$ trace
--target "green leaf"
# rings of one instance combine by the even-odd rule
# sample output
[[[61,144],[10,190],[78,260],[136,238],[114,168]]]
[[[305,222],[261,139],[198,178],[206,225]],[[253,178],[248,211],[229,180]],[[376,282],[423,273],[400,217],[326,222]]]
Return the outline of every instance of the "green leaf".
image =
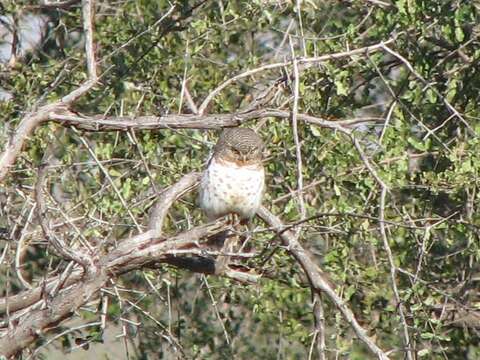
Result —
[[[423,349],[419,351],[418,354],[419,357],[423,357],[428,355],[432,352],[431,351],[430,349]]]
[[[431,340],[436,336],[432,333],[428,332],[425,332],[421,334],[421,338],[424,340]]]
[[[455,37],[458,42],[463,42],[465,38],[465,35],[461,27],[456,27],[455,30]]]

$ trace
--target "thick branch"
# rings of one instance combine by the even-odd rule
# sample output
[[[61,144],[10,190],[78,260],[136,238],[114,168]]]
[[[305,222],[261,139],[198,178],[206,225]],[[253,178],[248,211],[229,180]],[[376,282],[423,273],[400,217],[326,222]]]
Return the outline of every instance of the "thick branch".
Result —
[[[108,256],[103,259],[102,264],[111,274],[115,274],[122,273],[129,270],[141,268],[142,266],[161,260],[171,254],[175,254],[176,250],[200,248],[200,240],[224,229],[225,223],[219,222],[198,226],[172,237],[167,240],[163,240],[155,237],[153,232],[149,231],[140,235],[143,236],[149,234],[143,238],[141,242],[138,241],[138,236],[125,241],[116,249],[110,252]]]
[[[165,218],[169,209],[175,200],[183,194],[193,189],[200,179],[201,174],[193,172],[184,176],[174,185],[161,193],[158,200],[153,208],[150,216],[148,228],[154,232],[157,237],[161,237],[161,232]]]
[[[138,130],[172,129],[219,129],[225,127],[230,127],[237,126],[249,120],[273,117],[288,119],[291,117],[291,112],[285,110],[264,108],[250,111],[225,114],[210,114],[206,115],[186,114],[172,114],[160,116],[118,117],[107,117],[97,116],[89,117],[79,116],[75,114],[63,114],[51,113],[49,120],[53,121],[66,126],[74,126],[80,129],[88,131],[127,131],[131,129]],[[297,119],[313,125],[332,129],[340,131],[344,133],[350,133],[348,127],[356,124],[360,122],[377,121],[380,119],[369,119],[330,121],[317,117],[306,114],[297,114]]]
[[[27,346],[43,333],[43,329],[51,327],[69,316],[92,297],[96,296],[109,279],[124,273],[138,269],[159,262],[171,263],[172,256],[179,250],[186,250],[181,253],[187,253],[190,247],[194,253],[199,246],[200,240],[208,237],[213,233],[220,231],[225,226],[224,222],[219,222],[196,227],[163,241],[153,236],[153,232],[149,231],[126,240],[116,249],[112,251],[99,262],[94,270],[82,278],[77,276],[71,278],[77,280],[74,284],[70,281],[65,288],[58,293],[44,309],[31,310],[24,316],[20,318],[18,324],[0,339],[0,354],[8,357],[13,355]],[[36,289],[28,292],[29,300],[40,300],[42,293]],[[232,277],[244,281],[252,281],[253,277],[243,276],[236,272],[232,272]],[[9,299],[9,304],[16,300],[21,302],[25,295],[18,295]],[[50,282],[48,286],[40,290],[49,290],[54,286],[54,282]],[[204,272],[200,267],[200,272]],[[48,297],[48,293],[44,294]]]
[[[106,284],[108,277],[105,273],[99,272],[90,275],[82,281],[62,291],[50,301],[48,301],[45,308],[36,310],[29,312],[27,316],[23,317],[13,328],[9,330],[6,336],[0,338],[0,354],[8,358],[14,355],[26,347],[38,337],[42,336],[44,329],[54,325],[60,322],[71,315],[75,311],[93,297],[98,295],[99,289]]]
[[[9,313],[13,313],[19,310],[24,309],[34,304],[40,300],[45,293],[49,293],[58,286],[59,277],[56,276],[49,279],[36,288],[22,292],[16,295],[11,296],[7,298],[0,298],[0,315],[5,313],[7,310],[7,305]],[[82,277],[83,271],[79,269],[73,271],[63,284],[63,287],[67,287],[79,281]]]
[[[10,327],[5,336],[0,339],[0,354],[9,357],[26,347],[42,334],[43,330],[56,324],[69,316],[92,297],[97,295],[108,280],[121,274],[160,262],[172,263],[172,259],[179,254],[198,254],[201,249],[201,239],[207,239],[213,234],[223,230],[225,226],[224,222],[220,221],[196,227],[167,239],[162,239],[157,236],[161,233],[161,226],[168,210],[176,199],[189,190],[196,184],[200,175],[196,173],[192,173],[185,176],[177,183],[169,188],[159,198],[154,208],[150,222],[151,227],[148,231],[124,240],[114,249],[94,264],[89,262],[89,272],[84,272],[83,278],[77,270],[59,287],[58,278],[47,281],[47,285],[34,289],[22,294],[5,299],[0,299],[0,311],[6,311],[7,304],[12,318],[16,318],[14,327]],[[254,281],[254,278],[242,276],[239,272],[224,275],[243,281]],[[56,292],[52,300],[47,302],[46,308],[41,308],[37,302],[52,295],[53,288]],[[59,249],[60,244],[53,243],[58,253],[68,258],[75,258],[65,249]],[[42,197],[37,195],[37,202],[41,213],[45,208]],[[47,238],[52,238],[47,224],[43,224]],[[25,314],[14,314],[14,312],[32,306]],[[39,188],[43,183],[44,172],[40,172]],[[199,268],[200,272],[209,272],[208,268]],[[41,190],[37,189],[37,193],[41,195]]]

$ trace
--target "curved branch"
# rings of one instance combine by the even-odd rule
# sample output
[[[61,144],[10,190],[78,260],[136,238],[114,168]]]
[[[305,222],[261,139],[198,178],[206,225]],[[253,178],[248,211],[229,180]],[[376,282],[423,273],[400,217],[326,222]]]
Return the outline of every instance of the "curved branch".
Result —
[[[91,89],[96,84],[97,80],[96,61],[95,62],[93,39],[93,18],[94,0],[82,0],[83,23],[83,27],[86,39],[85,44],[85,49],[87,62],[88,78],[84,83],[65,96],[59,101],[42,106],[34,110],[21,119],[20,123],[13,135],[9,139],[2,154],[0,156],[0,181],[2,181],[9,171],[11,166],[13,165],[27,138],[33,133],[34,129],[49,119],[50,113],[61,113],[65,111],[67,107]]]
[[[268,70],[279,68],[283,68],[292,64],[294,61],[301,65],[308,67],[312,65],[336,59],[371,53],[384,49],[385,45],[392,43],[395,39],[392,38],[384,42],[365,47],[360,48],[347,51],[324,55],[316,57],[295,59],[293,60],[277,63],[267,64],[254,69],[248,70],[233,77],[225,81],[212,91],[205,99],[199,107],[199,113],[203,114],[205,110],[216,95],[231,84],[243,78]]]
[[[98,295],[101,289],[110,279],[129,271],[159,263],[172,263],[172,257],[179,253],[186,254],[198,254],[202,248],[201,239],[207,239],[212,235],[225,229],[225,223],[221,221],[195,227],[189,230],[166,239],[159,238],[162,224],[168,210],[177,199],[186,192],[192,189],[198,181],[200,174],[192,173],[186,175],[174,185],[167,189],[157,201],[150,220],[151,227],[148,231],[124,240],[114,249],[95,263],[90,265],[88,272],[81,272],[77,267],[66,280],[61,282],[59,277],[54,278],[39,287],[5,299],[0,299],[0,312],[8,311],[10,315],[9,319],[15,321],[2,325],[9,328],[0,340],[0,355],[10,357],[26,347],[43,334],[44,329],[48,329],[67,318],[90,299]],[[232,270],[232,274],[224,274],[242,281],[255,281],[255,277],[246,277]],[[52,243],[58,252],[68,258],[75,258],[65,249],[58,250],[59,244]],[[42,198],[38,199],[37,194],[37,202],[41,212],[44,206]],[[39,174],[39,187],[43,182],[44,172]],[[199,272],[210,273],[208,267],[199,268]],[[46,238],[52,237],[46,224]],[[45,297],[47,303],[39,303]],[[42,192],[37,190],[38,194]]]
[[[149,231],[126,240],[116,249],[112,251],[97,264],[96,270],[89,273],[83,277],[75,276],[66,285],[51,301],[47,301],[46,308],[33,309],[17,319],[18,323],[7,331],[6,336],[0,337],[0,354],[8,358],[27,346],[43,333],[44,329],[49,328],[67,318],[82,305],[99,294],[100,290],[110,279],[127,272],[142,268],[151,264],[164,262],[170,263],[170,254],[175,254],[176,250],[187,250],[191,248],[193,254],[199,245],[200,240],[226,227],[223,222],[219,222],[196,227],[163,241],[155,237],[153,232]],[[40,300],[42,295],[51,288],[56,288],[53,280],[45,289],[41,287],[29,292],[29,300]],[[15,297],[20,301],[26,296],[22,294]],[[9,298],[9,303],[13,301],[14,297]],[[253,278],[244,278],[245,282]],[[242,280],[240,276],[236,277]]]
[[[25,141],[35,128],[48,119],[48,114],[54,110],[58,110],[57,104],[43,106],[35,112],[24,117],[21,121],[18,127],[7,143],[3,152],[0,157],[0,181],[6,176],[21,150]]]
[[[168,210],[176,199],[185,193],[192,190],[197,184],[200,179],[201,173],[192,172],[182,177],[177,183],[161,193],[159,198],[153,208],[150,216],[148,228],[154,232],[157,237],[160,237],[164,221],[167,214]]]
[[[86,272],[92,271],[93,265],[93,259],[87,254],[80,251],[75,251],[69,247],[52,232],[48,224],[48,221],[45,200],[43,194],[43,187],[46,181],[47,169],[46,165],[41,165],[38,172],[37,182],[35,188],[35,194],[37,214],[38,219],[45,237],[49,243],[55,250],[56,254],[62,257],[66,260],[71,260],[82,266]]]

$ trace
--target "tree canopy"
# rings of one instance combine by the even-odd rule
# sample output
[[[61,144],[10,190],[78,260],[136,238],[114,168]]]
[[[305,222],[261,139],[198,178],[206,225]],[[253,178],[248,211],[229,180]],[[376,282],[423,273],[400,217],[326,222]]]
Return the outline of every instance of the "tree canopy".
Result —
[[[220,359],[334,359],[475,359],[480,357],[480,215],[479,211],[480,125],[480,30],[477,1],[458,0],[238,1],[133,1],[77,0],[32,2],[7,0],[0,4],[0,206],[0,358],[47,358],[57,351],[84,355],[101,349],[112,358],[139,359],[173,358]],[[245,126],[255,129],[265,141],[266,194],[250,230],[238,235],[226,218],[208,223],[196,202],[198,180],[221,127]],[[215,267],[222,254],[217,242],[225,236],[249,236],[246,247],[232,256],[226,269]],[[34,21],[40,41],[31,45],[25,28]]]

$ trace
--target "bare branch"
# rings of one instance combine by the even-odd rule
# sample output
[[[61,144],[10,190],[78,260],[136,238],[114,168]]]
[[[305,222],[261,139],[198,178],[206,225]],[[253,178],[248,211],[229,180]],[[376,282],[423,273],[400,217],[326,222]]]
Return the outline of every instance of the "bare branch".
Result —
[[[97,73],[96,62],[95,58],[93,37],[94,29],[93,31],[94,17],[94,8],[95,0],[82,0],[82,7],[83,25],[85,37],[85,48],[87,63],[88,76],[90,80],[95,81],[97,80]]]
[[[50,115],[49,120],[56,122],[65,126],[74,126],[87,131],[128,131],[129,129],[142,130],[167,129],[219,129],[225,127],[234,127],[250,120],[271,117],[276,117],[288,120],[291,116],[291,112],[283,110],[266,108],[249,111],[225,114],[211,114],[207,115],[185,114],[172,114],[160,116],[146,116],[130,117],[126,116],[118,117],[107,117],[97,116],[89,117],[79,116],[73,113],[67,114],[58,114],[53,111]],[[359,122],[379,121],[378,118],[355,120],[347,120],[331,121],[305,114],[297,114],[297,119],[316,126],[328,128],[347,134],[351,132],[349,126],[355,125]]]
[[[162,233],[163,224],[168,211],[174,201],[180,197],[185,193],[192,190],[197,185],[202,174],[193,172],[183,176],[175,185],[174,185],[163,191],[152,210],[150,217],[148,228],[154,232],[155,236],[160,237]]]
[[[12,313],[28,307],[39,301],[44,293],[49,293],[58,286],[60,278],[61,277],[57,276],[49,279],[35,288],[9,297],[10,298],[0,298],[0,314],[7,312],[7,305],[8,307],[8,311]],[[81,279],[83,273],[80,269],[76,269],[70,275],[63,284],[65,288],[77,282]]]
[[[0,181],[6,176],[19,153],[25,141],[35,128],[46,121],[53,121],[66,126],[74,126],[80,129],[90,131],[129,131],[130,129],[141,130],[166,129],[218,129],[224,127],[237,126],[249,120],[270,117],[288,119],[292,115],[289,111],[274,109],[260,109],[247,112],[242,112],[227,114],[197,115],[196,114],[180,115],[175,114],[159,116],[119,117],[87,117],[79,116],[68,111],[63,103],[59,102],[42,107],[35,112],[23,118],[19,126],[0,157]],[[357,124],[359,120],[330,121],[317,117],[305,114],[297,114],[297,119],[313,125],[333,129],[346,134],[350,134],[349,126]],[[362,119],[361,122],[370,121],[379,121],[375,119]]]
[[[229,79],[224,82],[212,91],[209,94],[202,103],[199,108],[199,114],[203,114],[208,106],[215,96],[219,94],[220,92],[231,84],[243,78],[265,71],[280,68],[291,65],[294,60],[276,63],[267,64],[254,69],[248,70]],[[308,67],[314,64],[347,57],[369,53],[373,53],[382,49],[386,45],[394,42],[394,38],[378,44],[377,44],[353,50],[330,54],[324,55],[318,57],[302,58],[296,60],[299,65],[304,65]]]
[[[81,1],[79,0],[74,0],[56,1],[52,2],[46,0],[42,1],[41,1],[39,5],[33,5],[26,8],[39,9],[67,9],[75,5]]]
[[[0,354],[8,358],[27,346],[37,338],[43,334],[43,329],[57,324],[69,316],[82,305],[92,298],[98,295],[98,291],[108,280],[106,273],[99,272],[90,274],[82,281],[75,284],[61,292],[47,303],[47,307],[28,312],[28,316],[26,316],[4,336],[0,340]]]
[[[325,350],[326,352],[326,341],[325,343],[326,336],[325,317],[322,298],[320,294],[316,293],[314,296],[314,305],[315,327],[315,331],[317,335],[317,346],[320,360],[326,359]]]
[[[293,75],[294,79],[293,90],[293,102],[291,120],[292,118],[292,130],[294,138],[297,170],[297,181],[298,201],[300,212],[300,217],[302,221],[306,216],[306,211],[303,190],[303,173],[302,156],[301,145],[298,133],[298,113],[299,91],[300,78],[297,60],[295,58],[295,54],[291,38],[290,36],[290,45],[293,59]],[[303,35],[303,31],[301,23],[300,5],[297,1],[298,14],[300,23],[300,27]],[[300,235],[302,227],[298,226],[296,233],[297,238]],[[303,42],[304,50],[305,52],[305,45]]]
[[[410,339],[408,329],[408,325],[406,321],[405,313],[405,309],[400,297],[396,281],[396,275],[397,269],[394,261],[392,252],[390,247],[388,243],[388,240],[385,228],[385,203],[387,191],[386,187],[382,186],[380,198],[379,217],[380,221],[379,223],[380,227],[380,231],[390,267],[390,273],[391,281],[396,303],[399,313],[402,326],[405,345],[405,351],[408,359],[413,360],[414,358],[413,352],[411,348]]]
[[[51,105],[47,105],[34,112],[29,114],[22,119],[18,127],[7,143],[3,152],[0,157],[0,182],[6,176],[21,150],[25,141],[35,128],[43,122],[48,119],[48,114],[54,110],[58,110],[59,102]]]
[[[326,356],[325,331],[325,318],[322,299],[320,294],[317,292],[313,292],[313,308],[315,327],[314,335],[311,348],[310,354],[314,353],[313,352],[313,347],[315,343],[317,347],[318,356],[319,360],[326,360]],[[309,356],[309,360],[313,357]]]
[[[130,209],[126,201],[122,195],[119,189],[106,169],[96,156],[95,152],[90,145],[85,139],[84,137],[80,135],[76,129],[73,129],[76,134],[79,135],[80,140],[102,172],[109,182],[118,198],[130,217],[132,221],[135,225],[138,231],[141,231],[140,225],[138,223]]]
[[[90,263],[90,259],[83,254],[73,251],[56,239],[49,228],[45,216],[41,216],[42,227],[46,236],[59,254],[67,258],[88,266],[88,272],[82,272],[75,268],[65,280],[58,277],[49,280],[43,285],[23,293],[6,298],[0,299],[0,312],[9,311],[17,325],[9,329],[4,336],[0,338],[0,355],[11,356],[27,346],[43,333],[43,329],[49,328],[58,323],[69,316],[92,297],[98,296],[100,290],[110,279],[129,271],[162,262],[169,263],[172,254],[198,254],[201,239],[206,239],[211,235],[224,229],[225,224],[221,221],[196,227],[168,239],[162,239],[157,236],[161,231],[161,225],[168,210],[176,199],[195,185],[198,180],[199,174],[193,173],[185,176],[175,185],[165,191],[164,195],[159,198],[150,222],[152,228],[148,231],[124,240],[106,256],[98,259],[94,265]],[[46,172],[41,168],[37,188],[37,205],[40,215],[44,214],[46,208],[42,194],[41,188],[45,180]],[[232,270],[224,275],[237,278],[241,281],[255,281],[254,277],[243,276],[238,272]],[[45,307],[35,305],[42,300],[43,295],[53,295],[52,300],[48,300]],[[28,311],[19,311],[32,306]]]
[[[280,238],[290,253],[300,265],[308,278],[312,288],[316,292],[326,294],[342,314],[345,320],[352,328],[357,336],[369,349],[379,359],[384,360],[388,359],[387,354],[377,346],[373,339],[368,336],[366,330],[357,321],[352,311],[336,293],[326,279],[325,275],[318,267],[316,263],[312,260],[307,252],[295,238],[294,234],[290,231],[283,231],[284,226],[280,220],[263,206],[257,214],[270,226],[278,229]]]
[[[129,271],[141,268],[155,263],[168,262],[167,254],[173,250],[197,246],[200,239],[205,238],[224,227],[223,222],[216,224],[209,224],[197,227],[175,236],[165,241],[160,241],[152,236],[153,232],[147,232],[126,240],[116,249],[100,260],[95,268],[97,270],[82,277],[74,274],[55,297],[44,308],[28,311],[16,327],[8,331],[6,335],[0,338],[0,355],[9,356],[24,348],[42,334],[42,329],[52,326],[66,318],[91,298],[98,295],[101,288],[107,283],[109,279]],[[55,281],[51,281],[47,287],[40,287],[22,294],[8,298],[10,311],[30,305],[41,299],[42,293],[56,287]],[[254,278],[246,276],[240,276],[239,272],[232,271],[225,276],[231,275],[243,281],[254,280]],[[6,299],[0,299],[0,305],[6,305]],[[17,300],[21,304],[14,304]]]
[[[385,198],[389,188],[376,171],[371,164],[368,158],[365,154],[357,138],[352,133],[351,139],[364,164],[380,187],[381,191],[379,212],[379,224],[383,242],[387,255],[389,261],[391,281],[396,303],[398,308],[402,326],[405,345],[405,349],[408,360],[413,360],[414,356],[410,347],[410,341],[408,327],[405,316],[405,310],[400,298],[396,281],[396,267],[393,258],[392,252],[388,243],[385,227]]]

